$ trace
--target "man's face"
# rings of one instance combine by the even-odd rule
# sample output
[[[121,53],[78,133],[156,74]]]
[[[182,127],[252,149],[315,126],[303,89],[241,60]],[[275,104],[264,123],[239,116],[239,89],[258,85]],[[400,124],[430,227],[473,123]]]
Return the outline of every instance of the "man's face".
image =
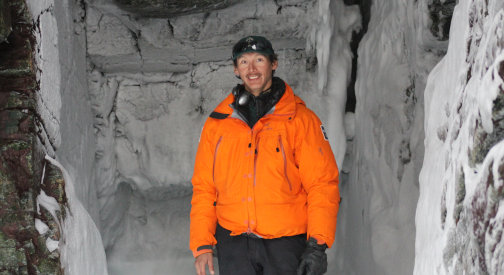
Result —
[[[272,82],[272,71],[277,69],[278,65],[277,61],[271,63],[267,57],[259,53],[254,52],[250,52],[241,55],[237,60],[237,64],[234,68],[234,73],[242,79],[245,89],[256,96],[257,96],[263,91],[267,89],[271,86]]]

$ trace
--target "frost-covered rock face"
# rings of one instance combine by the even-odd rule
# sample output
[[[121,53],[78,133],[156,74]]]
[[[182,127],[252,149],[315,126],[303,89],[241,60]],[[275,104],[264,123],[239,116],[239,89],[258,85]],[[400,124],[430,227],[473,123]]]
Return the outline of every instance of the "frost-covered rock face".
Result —
[[[107,274],[105,254],[98,229],[93,220],[98,221],[98,209],[93,177],[94,150],[95,139],[93,134],[91,110],[87,95],[85,37],[83,31],[83,9],[76,1],[58,0],[18,0],[14,1],[2,1],[2,18],[5,10],[12,16],[12,33],[1,46],[0,69],[0,153],[0,273],[16,274]],[[63,177],[60,170],[66,170],[61,166],[57,169],[44,161],[45,154],[63,161],[69,172]]]
[[[430,28],[429,28],[433,36],[437,38],[438,40],[445,41],[449,39],[449,34],[451,21],[454,8],[458,1],[456,0],[432,0],[425,3],[427,4],[429,17],[431,19]]]
[[[206,12],[225,8],[242,0],[113,0],[117,3],[124,9],[135,14],[145,17],[172,17],[189,14],[196,13]]]
[[[4,1],[0,1],[0,43],[6,42],[8,38],[8,37],[12,31],[11,16],[7,7],[7,3]]]
[[[63,162],[74,178],[79,180],[76,190],[76,194],[94,219],[98,222],[98,212],[95,183],[93,178],[95,143],[94,131],[92,126],[93,118],[88,93],[86,67],[86,57],[84,24],[83,20],[85,12],[80,4],[70,0],[31,0],[26,1],[34,21],[37,25],[35,34],[37,41],[35,58],[38,69],[37,79],[41,88],[37,95],[37,110],[40,115],[41,123],[37,125],[37,132],[43,143],[48,154]]]
[[[417,225],[415,274],[500,274],[504,272],[504,243],[502,239],[504,220],[504,201],[503,188],[504,162],[502,114],[503,110],[502,99],[504,92],[504,2],[497,0],[477,1],[461,0],[455,9],[447,54],[431,73],[425,92],[426,128],[425,157],[420,179],[421,189],[416,218]]]
[[[344,106],[347,82],[349,78],[351,59],[348,43],[352,29],[358,25],[359,17],[356,8],[346,8],[341,1],[335,1],[334,7],[329,7],[329,1],[263,0],[241,2],[226,9],[166,19],[134,18],[101,1],[90,1],[86,13],[88,55],[90,64],[89,84],[95,118],[97,140],[96,178],[101,210],[101,230],[105,245],[111,274],[166,274],[167,269],[173,270],[173,274],[190,274],[194,272],[193,259],[188,247],[188,236],[192,170],[201,127],[213,108],[230,93],[232,87],[241,82],[234,75],[230,57],[233,44],[244,36],[256,34],[265,36],[270,39],[279,58],[279,67],[275,74],[287,82],[326,123],[330,119],[342,126],[334,126],[331,144],[343,144],[336,157],[342,162],[344,153],[345,133],[343,126],[343,116]],[[330,71],[327,61],[332,55],[332,67],[338,72],[332,82],[326,78]],[[334,28],[333,45],[330,49],[329,39]],[[326,61],[321,64],[317,63],[318,56]]]
[[[357,107],[355,115],[343,113],[352,55],[348,46],[352,31],[359,28],[359,14],[355,6],[345,6],[342,0],[298,0],[210,1],[214,3],[234,3],[224,9],[167,18],[147,18],[123,11],[111,0],[26,0],[36,24],[38,79],[41,88],[36,98],[40,123],[37,130],[46,152],[61,161],[68,183],[75,181],[75,194],[67,197],[74,202],[80,201],[95,220],[99,206],[100,228],[111,274],[193,274],[193,257],[187,248],[191,191],[190,180],[199,133],[207,116],[239,81],[234,77],[230,57],[232,44],[245,35],[258,34],[271,38],[281,62],[276,74],[285,80],[327,124],[331,143],[342,172],[342,197],[336,242],[329,252],[328,274],[468,274],[499,274],[504,272],[503,223],[504,128],[502,124],[504,99],[504,4],[499,0],[465,0],[373,1],[369,29],[360,46],[357,87]],[[65,266],[73,274],[105,273],[103,250],[93,222],[84,209],[75,203],[71,215],[65,220],[66,240],[60,246]],[[48,225],[41,218],[34,224],[50,249],[57,247]],[[350,150],[345,149],[345,138],[354,143]],[[41,203],[49,211],[52,205]],[[94,182],[99,199],[96,203]],[[446,57],[432,70],[446,52]]]
[[[99,71],[110,73],[117,72],[150,73],[163,72],[186,73],[192,70],[194,64],[226,61],[226,65],[230,64],[231,46],[241,37],[252,34],[261,34],[271,39],[275,47],[285,51],[279,51],[280,57],[286,61],[280,65],[288,65],[289,55],[296,54],[286,52],[287,58],[282,57],[283,52],[289,50],[297,51],[305,56],[297,56],[303,64],[310,56],[301,52],[307,46],[306,35],[314,15],[313,6],[316,1],[290,1],[297,5],[278,4],[273,1],[262,1],[258,2],[248,1],[223,10],[207,13],[202,13],[167,19],[141,19],[135,20],[108,6],[98,5],[90,5],[86,13],[88,53],[92,63]]]
[[[338,266],[337,274],[411,274],[414,266],[415,250],[415,222],[414,218],[418,195],[418,177],[423,158],[423,91],[428,73],[440,59],[446,50],[447,42],[443,42],[443,37],[435,37],[431,30],[434,21],[430,16],[432,1],[373,1],[368,29],[359,46],[356,90],[355,135],[349,160],[353,159],[348,183],[343,182],[341,189],[343,198],[340,209],[336,243]]]

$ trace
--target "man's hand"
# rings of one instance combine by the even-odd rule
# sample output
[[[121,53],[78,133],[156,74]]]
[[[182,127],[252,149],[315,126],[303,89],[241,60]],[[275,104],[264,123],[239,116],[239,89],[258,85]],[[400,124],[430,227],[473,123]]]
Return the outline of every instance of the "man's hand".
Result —
[[[206,265],[208,265],[210,273],[211,274],[215,274],[214,270],[212,253],[210,251],[209,253],[205,253],[200,255],[196,257],[195,262],[195,266],[197,274],[198,275],[206,275]]]
[[[301,258],[301,262],[299,266],[297,271],[297,275],[320,275],[324,274],[327,270],[327,256],[325,252],[327,245],[324,244],[322,245],[317,244],[317,240],[313,238],[310,238],[307,243],[307,246]]]

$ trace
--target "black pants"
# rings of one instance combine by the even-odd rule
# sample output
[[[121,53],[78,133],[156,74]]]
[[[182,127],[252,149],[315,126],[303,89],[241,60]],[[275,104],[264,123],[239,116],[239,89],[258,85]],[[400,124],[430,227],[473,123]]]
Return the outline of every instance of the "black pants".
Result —
[[[295,275],[300,261],[300,258],[306,247],[306,234],[272,239],[264,239],[253,236],[244,235],[234,236],[230,236],[230,231],[217,224],[216,234],[217,244],[217,253],[220,275]]]

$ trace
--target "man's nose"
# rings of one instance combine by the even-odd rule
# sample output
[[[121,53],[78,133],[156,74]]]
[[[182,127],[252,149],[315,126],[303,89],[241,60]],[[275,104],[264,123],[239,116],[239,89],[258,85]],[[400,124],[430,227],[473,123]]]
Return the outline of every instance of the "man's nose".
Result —
[[[251,71],[255,71],[256,67],[254,62],[250,62],[249,65],[248,69]]]

